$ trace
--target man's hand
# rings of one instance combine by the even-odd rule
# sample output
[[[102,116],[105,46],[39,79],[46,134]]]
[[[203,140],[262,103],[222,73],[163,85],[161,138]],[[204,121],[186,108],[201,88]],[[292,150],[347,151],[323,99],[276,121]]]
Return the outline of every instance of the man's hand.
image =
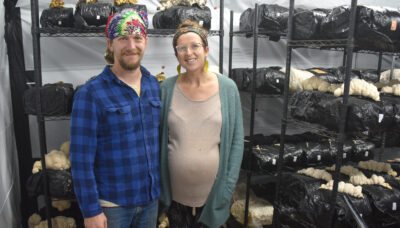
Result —
[[[107,219],[103,212],[100,214],[89,218],[85,218],[84,221],[85,228],[107,228]]]

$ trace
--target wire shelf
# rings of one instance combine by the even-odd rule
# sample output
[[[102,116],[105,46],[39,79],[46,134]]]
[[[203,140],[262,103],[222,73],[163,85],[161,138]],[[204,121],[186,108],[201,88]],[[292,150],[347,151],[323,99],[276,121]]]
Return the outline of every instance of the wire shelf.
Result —
[[[282,38],[285,38],[285,34],[283,33],[279,33],[267,32],[260,30],[258,32],[258,37],[261,38],[269,38],[270,40],[277,41]],[[233,36],[244,37],[248,38],[253,37],[253,31],[236,31],[231,33]]]
[[[311,48],[343,48],[346,46],[347,42],[347,40],[345,39],[334,39],[330,40],[294,40],[288,41],[288,46],[296,48],[302,47]]]
[[[105,37],[105,27],[95,27],[91,28],[82,29],[76,28],[40,28],[39,31],[42,37]]]
[[[288,45],[294,48],[306,48],[326,50],[335,51],[344,51],[347,44],[347,39],[332,39],[330,40],[294,40],[288,41]],[[381,53],[385,55],[389,55],[400,56],[400,52],[396,51],[394,47],[389,45],[388,43],[383,50],[381,50],[371,47],[371,49],[367,49],[364,47],[360,48],[358,44],[356,39],[353,44],[353,52],[371,54],[376,54]]]
[[[287,123],[291,126],[297,129],[299,129],[306,130],[323,137],[332,139],[333,141],[337,140],[337,138],[339,135],[339,130],[335,131],[336,130],[329,129],[321,125],[304,121],[296,119],[295,119],[291,117],[287,119]],[[348,137],[356,137],[357,139],[361,139],[371,141],[379,141],[381,140],[381,136],[380,134],[376,135],[373,135],[365,134],[361,132],[348,132]]]
[[[258,98],[283,98],[283,94],[275,94],[261,93],[257,93],[256,96]],[[251,95],[251,91],[250,91],[243,89],[238,91],[241,93],[246,94],[247,94]]]
[[[400,52],[392,51],[393,52],[389,51],[382,51],[384,52],[377,50],[357,50],[357,49],[356,47],[355,52],[360,53],[371,54],[375,55],[381,52],[384,56],[385,55],[400,56]]]
[[[40,28],[39,31],[42,37],[105,37],[105,27],[94,27],[92,28],[86,28],[82,29],[78,28]],[[147,33],[149,37],[168,37],[168,36],[172,37],[175,33],[176,29],[147,29]],[[218,36],[221,34],[221,30],[209,30],[209,36]]]
[[[287,42],[287,45],[294,48],[306,48],[326,50],[335,51],[344,51],[347,44],[347,39],[325,39],[323,40],[292,40]],[[363,48],[359,48],[357,44],[357,40],[354,41],[353,47],[353,51],[359,53],[374,54],[381,53],[385,55],[389,55],[400,56],[400,52],[394,48],[395,45],[391,46],[390,44],[386,45],[384,50],[375,49],[373,48],[369,49]],[[268,38],[273,41],[278,41],[281,39],[287,39],[286,35],[285,33],[267,32],[259,29],[258,34],[258,38]],[[246,31],[234,31],[229,34],[233,36],[244,37],[248,38],[253,37],[253,31],[248,30]]]
[[[338,131],[331,130],[321,125],[315,124],[309,122],[303,121],[289,117],[287,121],[288,124],[293,127],[297,129],[305,130],[320,136],[327,138],[337,138],[337,137],[339,133]]]
[[[44,121],[59,121],[66,120],[70,120],[71,117],[68,115],[64,115],[62,116],[46,116],[44,117]]]
[[[257,93],[256,96],[258,98],[283,98],[283,94],[265,94]]]

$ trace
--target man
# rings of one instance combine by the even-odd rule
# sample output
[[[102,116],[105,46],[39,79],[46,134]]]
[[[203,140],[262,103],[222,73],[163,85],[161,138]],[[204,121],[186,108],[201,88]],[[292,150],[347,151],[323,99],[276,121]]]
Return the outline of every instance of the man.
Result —
[[[107,45],[107,61],[114,64],[105,67],[102,73],[88,82],[78,90],[75,96],[71,118],[71,145],[70,150],[74,188],[84,219],[85,228],[126,228],[130,227],[141,228],[155,228],[158,208],[157,202],[160,194],[159,177],[159,149],[158,132],[161,105],[158,81],[140,63],[148,42],[146,31],[148,24],[147,17],[144,12],[128,9],[110,16],[106,27]]]

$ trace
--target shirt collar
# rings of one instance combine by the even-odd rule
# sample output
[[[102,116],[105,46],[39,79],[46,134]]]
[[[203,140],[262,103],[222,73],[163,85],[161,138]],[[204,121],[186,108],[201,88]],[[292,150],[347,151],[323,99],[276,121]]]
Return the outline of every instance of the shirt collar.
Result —
[[[121,81],[114,73],[111,69],[111,65],[106,65],[104,69],[101,75],[102,75],[103,80],[110,82],[114,80],[115,81],[118,83],[121,83]],[[150,77],[151,74],[150,73],[145,67],[141,66],[140,65],[141,74],[142,72],[142,77]]]

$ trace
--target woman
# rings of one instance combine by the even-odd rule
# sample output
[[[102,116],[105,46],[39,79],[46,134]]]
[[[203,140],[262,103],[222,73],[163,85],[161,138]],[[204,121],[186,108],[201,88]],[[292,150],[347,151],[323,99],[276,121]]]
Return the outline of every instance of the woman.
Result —
[[[206,59],[209,53],[207,33],[197,22],[186,20],[178,27],[173,40],[173,46],[178,63],[178,76],[167,78],[161,85],[162,110],[161,125],[161,183],[162,189],[160,207],[169,208],[167,213],[171,227],[208,227],[212,228],[222,226],[229,216],[230,202],[235,186],[240,168],[243,152],[243,133],[242,112],[238,90],[234,82],[227,77],[207,71],[208,64]],[[181,67],[186,69],[186,73],[181,73]]]

